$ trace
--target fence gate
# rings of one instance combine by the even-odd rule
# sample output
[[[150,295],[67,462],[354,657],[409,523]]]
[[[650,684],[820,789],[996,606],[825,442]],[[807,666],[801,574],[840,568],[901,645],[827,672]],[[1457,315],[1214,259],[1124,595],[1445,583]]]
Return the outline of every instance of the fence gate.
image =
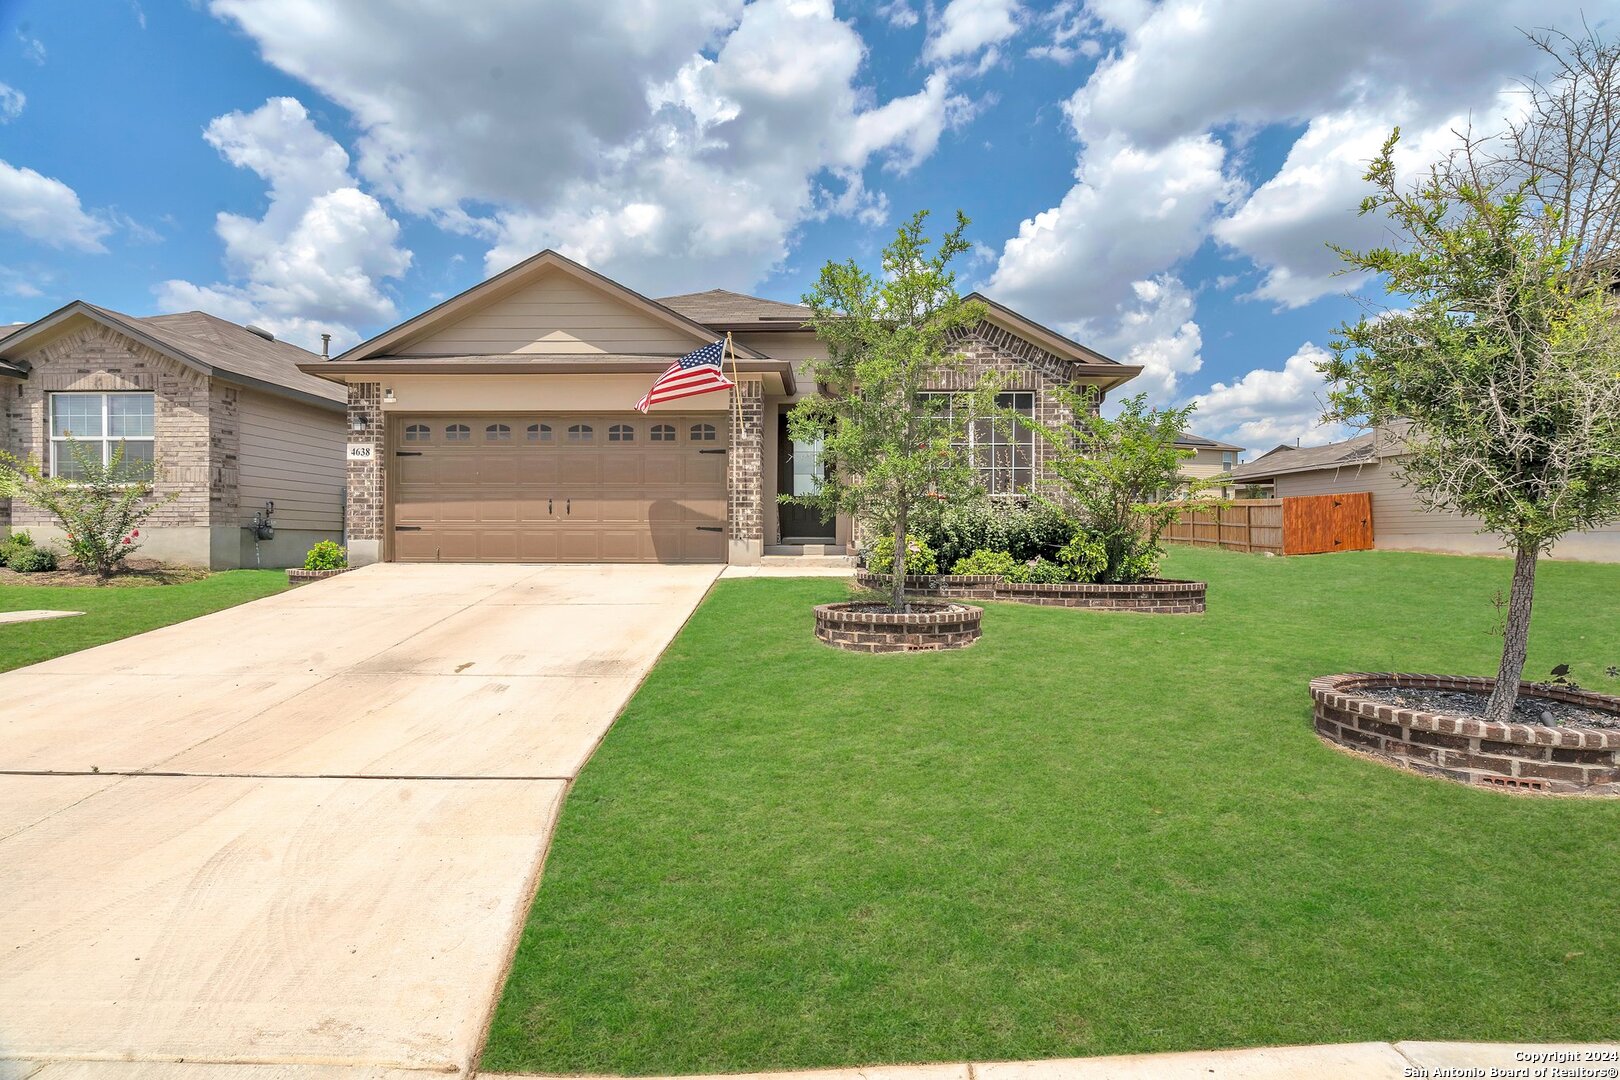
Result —
[[[1283,519],[1283,553],[1287,555],[1359,550],[1370,550],[1373,546],[1373,528],[1371,494],[1366,491],[1315,496],[1295,496],[1282,499]]]

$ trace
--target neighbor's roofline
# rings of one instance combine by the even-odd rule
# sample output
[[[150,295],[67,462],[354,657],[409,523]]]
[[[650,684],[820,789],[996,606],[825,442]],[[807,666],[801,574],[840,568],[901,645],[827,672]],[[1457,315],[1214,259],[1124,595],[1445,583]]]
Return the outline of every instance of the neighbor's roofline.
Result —
[[[140,326],[117,314],[82,300],[75,300],[0,339],[0,351],[14,352],[22,345],[78,316],[86,317],[208,377],[339,412],[347,410],[344,402],[308,393],[286,385],[237,373],[183,351],[144,332]]]
[[[695,340],[709,340],[714,328],[691,319],[640,293],[551,249],[547,248],[334,357],[333,362],[361,362],[416,334],[442,317],[471,306],[480,298],[498,290],[545,266],[554,266],[587,279],[606,291],[620,295],[676,327],[692,334]],[[761,355],[740,343],[735,348],[756,359]]]

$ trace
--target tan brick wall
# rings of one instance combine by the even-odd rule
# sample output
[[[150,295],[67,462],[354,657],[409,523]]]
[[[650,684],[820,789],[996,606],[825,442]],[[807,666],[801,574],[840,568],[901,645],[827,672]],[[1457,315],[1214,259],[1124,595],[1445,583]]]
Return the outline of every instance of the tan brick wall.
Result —
[[[33,367],[27,380],[5,397],[6,444],[18,455],[47,458],[48,394],[69,391],[149,391],[154,393],[154,447],[158,495],[177,495],[148,521],[151,527],[203,526],[234,521],[234,461],[234,425],[226,423],[217,435],[211,426],[216,394],[206,376],[99,324],[90,323],[19,357]],[[18,501],[10,513],[16,528],[49,525],[51,519],[45,513]],[[224,394],[219,394],[221,409],[225,411]]]
[[[379,382],[362,382],[349,384],[348,425],[347,442],[351,444],[369,442],[373,448],[370,461],[347,461],[347,535],[350,540],[382,541],[385,520],[384,457],[385,418],[382,409],[382,388]]]
[[[763,442],[764,401],[762,381],[752,380],[738,383],[739,407],[731,411],[728,462],[728,511],[732,541],[763,543],[763,495],[765,488]]]

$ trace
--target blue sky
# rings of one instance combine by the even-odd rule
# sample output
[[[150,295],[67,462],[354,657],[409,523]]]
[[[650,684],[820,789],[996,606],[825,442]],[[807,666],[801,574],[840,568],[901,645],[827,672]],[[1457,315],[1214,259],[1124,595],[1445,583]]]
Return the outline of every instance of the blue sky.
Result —
[[[1280,441],[1320,442],[1342,433],[1318,426],[1316,359],[1368,283],[1336,276],[1324,243],[1375,244],[1383,226],[1355,215],[1364,163],[1393,124],[1403,126],[1402,168],[1413,173],[1449,145],[1456,124],[1496,125],[1513,106],[1514,81],[1538,69],[1521,29],[1579,26],[1579,4],[1502,2],[1285,5],[1268,0],[1098,0],[1038,4],[1007,0],[493,0],[475,5],[438,0],[103,0],[89,5],[0,0],[0,323],[30,320],[76,297],[138,315],[199,307],[314,347],[325,329],[343,346],[386,327],[549,245],[654,296],[719,286],[796,300],[827,258],[871,260],[897,220],[918,208],[969,213],[976,248],[963,282],[1146,372],[1134,385],[1161,403],[1197,402],[1196,430],[1262,450]]]

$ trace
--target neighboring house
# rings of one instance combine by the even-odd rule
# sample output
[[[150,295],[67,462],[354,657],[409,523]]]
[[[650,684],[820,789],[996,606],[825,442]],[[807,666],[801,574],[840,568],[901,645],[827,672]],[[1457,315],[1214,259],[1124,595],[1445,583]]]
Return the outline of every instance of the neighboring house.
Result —
[[[66,435],[106,457],[122,441],[127,461],[152,462],[157,494],[176,496],[143,525],[140,555],[174,565],[222,568],[300,565],[305,551],[319,539],[341,540],[345,395],[341,389],[299,370],[299,364],[319,357],[264,333],[197,312],[135,318],[76,300],[32,323],[0,331],[0,447],[20,457],[37,456],[51,473],[71,475],[75,466]],[[18,500],[0,499],[0,533],[26,528],[37,540],[60,540],[60,532],[46,514]],[[251,526],[273,501],[274,537],[261,539]]]
[[[1188,432],[1183,432],[1174,444],[1180,449],[1195,451],[1194,457],[1183,462],[1181,472],[1184,477],[1206,480],[1224,476],[1232,472],[1246,448],[1210,439]],[[1218,489],[1223,496],[1229,495],[1232,489],[1228,486]]]
[[[1252,486],[1274,498],[1368,491],[1372,497],[1374,548],[1379,549],[1413,550],[1468,554],[1506,554],[1502,541],[1495,534],[1478,532],[1482,524],[1475,519],[1447,511],[1423,509],[1414,490],[1397,477],[1404,452],[1401,440],[1384,428],[1340,442],[1314,447],[1279,446],[1234,470],[1233,484],[1240,489]],[[1620,563],[1620,524],[1567,536],[1550,552],[1558,558]]]
[[[547,250],[330,360],[304,363],[302,370],[347,385],[349,415],[347,535],[351,561],[567,561],[756,562],[765,554],[841,553],[850,542],[851,524],[778,504],[778,495],[805,492],[822,474],[817,446],[795,445],[786,433],[786,413],[813,388],[804,361],[824,355],[803,307],[717,290],[652,299]],[[986,369],[1007,376],[1003,404],[1055,422],[1063,412],[1051,389],[1055,383],[1091,384],[1104,393],[1138,373],[982,297],[987,318],[960,341],[969,369],[939,392],[963,391]],[[738,392],[710,394],[657,406],[645,417],[632,407],[671,361],[729,334],[733,337]],[[1008,495],[1028,486],[1045,464],[1031,431],[1008,436],[985,424],[972,436],[991,491]]]

